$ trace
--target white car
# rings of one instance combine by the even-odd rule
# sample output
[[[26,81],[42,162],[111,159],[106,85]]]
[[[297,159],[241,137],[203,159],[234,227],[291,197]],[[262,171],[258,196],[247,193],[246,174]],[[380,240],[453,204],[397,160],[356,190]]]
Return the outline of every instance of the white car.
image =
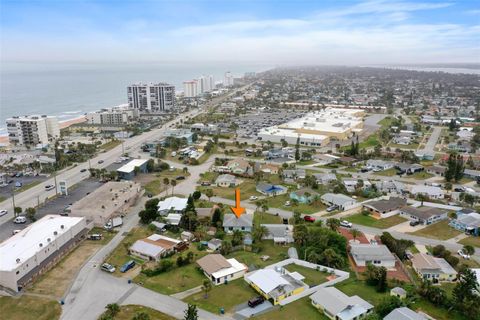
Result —
[[[352,223],[349,222],[345,220],[343,220],[340,222],[340,226],[347,228],[351,228],[353,226]]]
[[[105,263],[101,265],[101,270],[111,273],[114,273],[116,269],[115,267],[107,263]]]
[[[463,258],[467,260],[470,259],[470,255],[466,254],[468,253],[462,252],[464,251],[460,249],[460,250],[457,251],[458,255],[459,255]]]
[[[27,222],[27,220],[25,216],[19,216],[17,217],[12,221],[16,224],[23,224]]]
[[[51,185],[46,185],[45,188],[46,191],[49,191],[54,189],[55,187],[56,186],[49,184]]]
[[[0,211],[0,216],[3,216],[7,214],[8,212],[8,211],[3,209],[1,210]]]
[[[256,196],[251,196],[250,195],[249,200],[256,200],[259,198]]]
[[[19,229],[15,229],[17,230],[13,230],[12,233],[14,235],[22,231]]]

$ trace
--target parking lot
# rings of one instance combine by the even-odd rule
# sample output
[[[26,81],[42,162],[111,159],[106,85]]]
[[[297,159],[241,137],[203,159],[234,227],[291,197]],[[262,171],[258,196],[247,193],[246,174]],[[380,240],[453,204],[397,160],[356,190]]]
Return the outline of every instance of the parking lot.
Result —
[[[38,219],[48,214],[58,214],[63,212],[64,208],[84,197],[87,193],[92,192],[102,185],[101,183],[94,179],[87,179],[74,186],[69,188],[69,195],[65,196],[59,195],[55,198],[42,205],[42,203],[35,216]],[[28,221],[24,224],[14,224],[13,221],[0,225],[0,242],[8,238],[12,235],[14,230],[20,230],[25,228],[32,222]]]
[[[275,111],[270,110],[266,111],[260,111],[253,113],[249,113],[245,115],[241,115],[236,118],[232,121],[238,126],[237,133],[240,138],[255,138],[257,135],[259,130],[263,128],[272,126],[282,124],[296,118],[303,116],[306,112],[294,111],[289,111],[281,110]]]
[[[0,187],[0,198],[6,199],[11,197],[13,191],[17,191],[17,190],[21,191],[26,189],[29,185],[33,185],[32,186],[47,180],[48,176],[44,175],[32,176],[26,176],[24,175],[20,177],[16,177],[6,176],[4,178],[8,184],[5,186]],[[20,187],[16,187],[17,183],[19,183],[22,185]]]

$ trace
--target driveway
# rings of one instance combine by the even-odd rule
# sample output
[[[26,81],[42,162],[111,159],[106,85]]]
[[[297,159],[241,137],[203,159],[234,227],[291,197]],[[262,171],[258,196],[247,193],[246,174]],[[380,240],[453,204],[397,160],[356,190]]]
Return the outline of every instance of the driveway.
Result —
[[[426,225],[422,225],[410,226],[410,220],[404,222],[386,229],[386,231],[390,232],[393,231],[401,232],[405,233],[410,232],[414,232],[422,229],[428,226]]]
[[[259,305],[254,308],[250,308],[247,303],[242,303],[244,304],[238,305],[235,309],[237,310],[234,315],[235,320],[236,319],[246,319],[265,312],[269,311],[273,308],[273,304],[269,301],[265,301],[265,302]]]
[[[436,145],[441,134],[442,128],[440,127],[434,127],[433,131],[429,138],[429,139],[426,144],[424,150],[423,148],[423,152],[433,153]]]

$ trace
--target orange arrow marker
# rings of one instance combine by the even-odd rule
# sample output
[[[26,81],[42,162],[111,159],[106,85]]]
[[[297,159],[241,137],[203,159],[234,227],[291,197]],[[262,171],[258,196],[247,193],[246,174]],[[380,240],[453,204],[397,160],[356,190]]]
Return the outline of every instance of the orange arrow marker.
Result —
[[[244,212],[245,214],[245,208],[241,207],[240,204],[240,190],[241,189],[237,188],[235,190],[235,198],[236,206],[234,207],[230,207],[231,210],[236,216],[238,219]]]

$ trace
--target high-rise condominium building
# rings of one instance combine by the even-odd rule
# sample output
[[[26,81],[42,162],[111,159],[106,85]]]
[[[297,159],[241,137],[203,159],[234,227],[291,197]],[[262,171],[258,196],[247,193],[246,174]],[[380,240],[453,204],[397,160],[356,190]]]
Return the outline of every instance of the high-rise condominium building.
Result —
[[[7,130],[10,144],[18,146],[32,147],[41,144],[48,144],[51,139],[60,137],[60,131],[57,117],[32,115],[30,116],[13,117],[6,120]]]
[[[224,78],[223,85],[228,87],[229,86],[233,86],[234,82],[234,78],[230,71],[228,71],[224,74]]]
[[[133,109],[119,109],[114,108],[110,109],[103,109],[99,111],[86,114],[87,123],[97,125],[120,126],[128,125],[137,119],[139,115],[139,110]]]
[[[160,112],[169,111],[175,108],[175,86],[166,83],[148,84],[139,83],[128,86],[127,91],[129,108],[136,109],[142,112]]]
[[[192,98],[197,96],[198,94],[198,87],[197,80],[189,80],[191,81],[187,81],[183,82],[184,90],[184,96],[187,98]]]

